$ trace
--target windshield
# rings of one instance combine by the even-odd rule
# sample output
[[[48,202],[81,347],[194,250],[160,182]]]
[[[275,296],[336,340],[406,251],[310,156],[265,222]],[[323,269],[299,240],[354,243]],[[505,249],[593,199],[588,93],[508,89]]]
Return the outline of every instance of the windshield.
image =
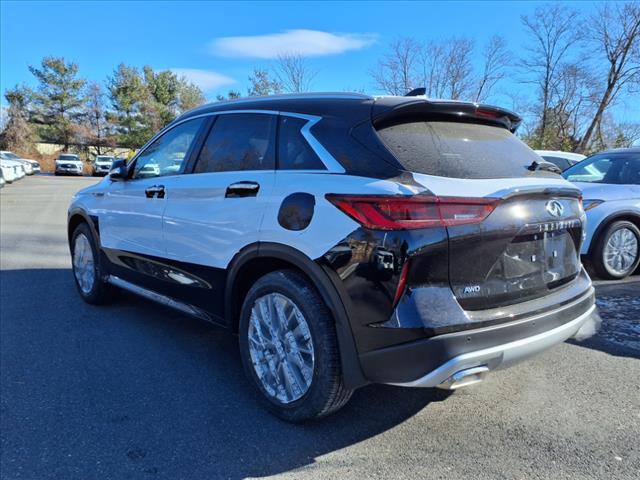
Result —
[[[111,162],[115,159],[113,157],[107,156],[97,156],[96,159],[97,162]]]
[[[63,155],[59,155],[58,160],[64,160],[79,161],[79,157],[77,155],[69,154],[61,154]]]
[[[619,153],[609,153],[597,154],[584,160],[563,172],[564,178],[572,182],[580,182],[610,184],[640,185],[640,153],[621,152]]]
[[[1,158],[6,159],[20,159],[20,157],[15,154],[11,152],[2,152],[0,155]]]

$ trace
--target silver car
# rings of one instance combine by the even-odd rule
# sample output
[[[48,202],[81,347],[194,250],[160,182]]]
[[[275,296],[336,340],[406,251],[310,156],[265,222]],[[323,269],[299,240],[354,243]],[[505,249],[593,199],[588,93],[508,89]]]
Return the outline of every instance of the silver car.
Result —
[[[636,270],[640,261],[640,147],[607,151],[596,154],[567,169],[563,174],[566,179],[574,183],[582,190],[584,209],[587,215],[586,235],[581,252],[592,265],[596,273],[602,278],[617,279],[626,277]]]

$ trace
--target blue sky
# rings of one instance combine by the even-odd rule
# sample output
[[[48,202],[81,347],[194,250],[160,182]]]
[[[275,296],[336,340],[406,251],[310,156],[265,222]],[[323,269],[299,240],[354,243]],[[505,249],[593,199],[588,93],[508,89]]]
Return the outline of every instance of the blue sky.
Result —
[[[284,48],[295,48],[308,54],[312,68],[318,72],[313,83],[313,90],[328,91],[356,89],[377,93],[368,72],[384,52],[389,41],[401,35],[427,40],[463,35],[475,40],[478,52],[489,37],[496,33],[504,36],[515,55],[520,54],[527,40],[520,23],[520,15],[532,13],[537,2],[299,2],[132,2],[26,2],[2,1],[0,5],[0,86],[2,91],[18,83],[35,84],[27,65],[37,65],[44,55],[63,56],[78,63],[82,77],[103,81],[120,61],[135,66],[151,65],[155,69],[175,69],[201,85],[209,98],[232,89],[246,93],[248,76],[254,67],[269,67],[277,53]],[[640,121],[640,108],[628,101],[616,108],[618,120]],[[502,91],[527,91],[514,75],[499,86]],[[593,11],[596,5],[592,2],[572,2],[572,7],[587,13]],[[496,95],[492,100],[511,108],[507,98]]]

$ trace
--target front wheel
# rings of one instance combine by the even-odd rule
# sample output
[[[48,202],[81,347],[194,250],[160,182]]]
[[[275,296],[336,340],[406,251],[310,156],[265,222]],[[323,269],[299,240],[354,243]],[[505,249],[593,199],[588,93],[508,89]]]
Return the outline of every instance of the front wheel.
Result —
[[[640,262],[640,230],[632,223],[628,221],[616,221],[606,227],[598,239],[592,260],[594,268],[599,277],[607,279],[621,279],[626,277],[633,273]]]
[[[259,279],[249,291],[242,306],[239,330],[240,351],[245,373],[255,388],[263,404],[278,417],[291,422],[299,422],[325,416],[339,409],[347,403],[353,392],[344,386],[334,321],[330,312],[315,289],[303,275],[291,270],[280,270],[268,274]]]
[[[94,304],[100,304],[104,303],[109,299],[110,289],[110,285],[104,280],[97,247],[96,242],[89,227],[86,223],[82,223],[73,232],[71,244],[72,265],[74,277],[77,289],[81,296],[87,303]]]

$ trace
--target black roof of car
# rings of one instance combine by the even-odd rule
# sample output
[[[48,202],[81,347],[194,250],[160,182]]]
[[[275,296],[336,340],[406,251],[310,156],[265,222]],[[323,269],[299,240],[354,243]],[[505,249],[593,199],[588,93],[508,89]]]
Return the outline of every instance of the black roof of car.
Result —
[[[371,118],[375,124],[397,120],[398,118],[429,113],[448,115],[454,115],[461,120],[468,119],[501,125],[514,132],[522,120],[513,112],[494,106],[450,100],[430,99],[423,96],[381,96],[377,97],[356,93],[303,93],[244,98],[207,104],[189,111],[177,119],[182,120],[195,116],[225,111],[236,111],[267,110],[323,116],[338,116],[355,122]]]

